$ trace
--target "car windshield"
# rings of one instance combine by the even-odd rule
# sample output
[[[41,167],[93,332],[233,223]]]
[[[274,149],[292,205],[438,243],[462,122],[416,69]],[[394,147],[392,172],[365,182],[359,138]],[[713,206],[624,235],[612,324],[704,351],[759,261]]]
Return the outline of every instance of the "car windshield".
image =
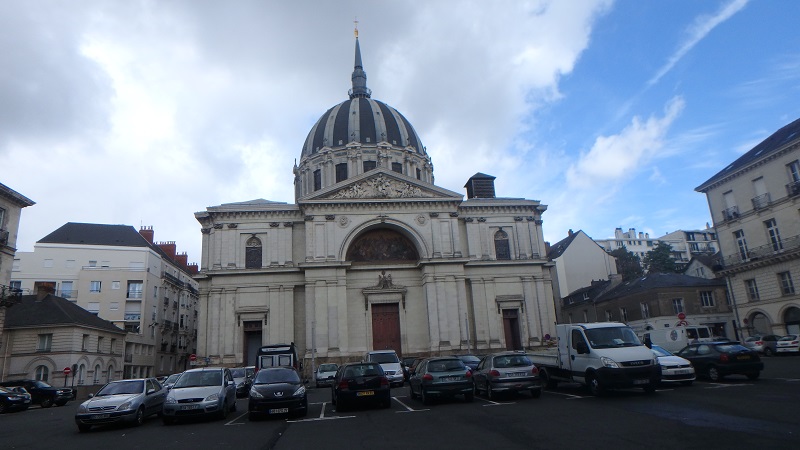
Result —
[[[380,363],[398,363],[399,359],[395,353],[374,353],[370,355],[370,361]]]
[[[750,352],[751,350],[739,344],[723,344],[715,346],[717,350],[722,353],[733,353],[746,352]]]
[[[586,329],[585,332],[591,346],[597,349],[605,348],[628,347],[638,346],[642,345],[640,341],[633,331],[633,330],[627,327],[610,327],[606,328],[600,328]]]
[[[462,355],[458,357],[464,362],[467,363],[472,362],[476,363],[480,362],[480,358],[477,357],[473,355]]]
[[[144,388],[144,380],[129,380],[127,381],[122,381],[109,383],[104,386],[101,390],[97,392],[96,397],[127,394],[139,394],[143,392]]]
[[[798,340],[798,336],[796,335],[788,335],[780,339],[780,341],[789,341]]]
[[[218,370],[213,371],[185,372],[174,385],[173,388],[182,388],[204,386],[221,386],[222,382],[222,371]]]
[[[246,376],[245,373],[245,369],[243,368],[233,368],[235,369],[231,369],[231,373],[234,378],[243,378]]]
[[[45,382],[41,381],[36,381],[34,384],[37,386],[35,387],[44,388],[52,388],[52,386]]]
[[[318,370],[321,372],[335,372],[338,368],[339,367],[335,364],[324,364],[320,365]]]
[[[651,349],[654,354],[659,357],[672,356],[672,353],[659,346],[655,345],[652,345]]]
[[[366,363],[364,364],[360,364],[348,366],[344,371],[343,377],[347,378],[362,377],[379,376],[383,373],[380,365],[376,364],[370,364]]]
[[[300,383],[300,378],[298,374],[295,370],[287,368],[271,368],[267,369],[263,369],[258,372],[253,384],[293,383]]]
[[[453,358],[454,359],[431,360],[428,364],[428,372],[445,372],[452,371],[465,370],[465,366],[461,360]]]
[[[524,355],[503,355],[494,357],[494,368],[503,368],[516,367],[531,366],[532,363],[528,357]]]
[[[175,383],[180,376],[182,374],[172,374],[163,382],[166,384],[170,384]]]

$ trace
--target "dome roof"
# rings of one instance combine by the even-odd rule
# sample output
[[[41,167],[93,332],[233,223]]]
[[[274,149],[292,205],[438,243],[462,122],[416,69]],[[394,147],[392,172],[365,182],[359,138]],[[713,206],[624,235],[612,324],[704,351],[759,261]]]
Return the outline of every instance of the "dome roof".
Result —
[[[352,79],[352,88],[349,92],[350,99],[331,108],[321,116],[308,134],[302,149],[301,158],[309,157],[325,147],[334,149],[343,148],[353,143],[371,146],[384,142],[394,147],[405,148],[412,147],[417,154],[425,155],[425,150],[416,132],[408,120],[394,108],[380,101],[371,98],[371,92],[366,86],[366,74],[362,68],[359,42],[356,36],[355,63]]]

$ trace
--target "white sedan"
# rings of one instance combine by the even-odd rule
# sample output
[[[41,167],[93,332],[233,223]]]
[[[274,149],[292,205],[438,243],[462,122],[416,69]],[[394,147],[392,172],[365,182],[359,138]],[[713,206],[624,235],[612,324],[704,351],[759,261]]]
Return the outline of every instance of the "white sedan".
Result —
[[[776,346],[776,353],[800,353],[800,335],[787,335],[777,341]]]
[[[657,358],[662,370],[662,382],[678,382],[689,387],[696,378],[695,370],[690,361],[681,357],[675,355],[657,345],[652,345],[651,350]]]

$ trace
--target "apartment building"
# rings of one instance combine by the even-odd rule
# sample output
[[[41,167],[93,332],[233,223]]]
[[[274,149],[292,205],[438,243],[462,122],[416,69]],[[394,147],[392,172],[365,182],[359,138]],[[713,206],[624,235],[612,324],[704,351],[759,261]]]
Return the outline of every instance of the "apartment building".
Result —
[[[727,281],[734,303],[739,325],[747,334],[772,333],[779,334],[800,333],[800,297],[795,287],[800,268],[800,118],[780,129],[699,186],[694,190],[706,194],[712,218],[718,234],[722,257],[722,270],[718,271]]]
[[[686,230],[677,230],[652,239],[648,233],[642,232],[636,232],[635,228],[631,228],[625,233],[622,228],[615,228],[614,238],[596,240],[597,244],[609,252],[625,247],[629,251],[643,259],[647,253],[652,250],[661,242],[671,245],[672,251],[671,257],[675,260],[678,269],[682,270],[696,255],[712,255],[719,250],[716,230],[708,226],[704,229]]]

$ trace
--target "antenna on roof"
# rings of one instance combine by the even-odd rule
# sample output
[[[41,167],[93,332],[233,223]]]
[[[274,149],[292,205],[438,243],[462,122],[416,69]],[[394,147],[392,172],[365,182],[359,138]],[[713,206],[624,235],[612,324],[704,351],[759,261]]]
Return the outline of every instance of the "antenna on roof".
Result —
[[[354,20],[354,34],[355,38],[358,38],[358,30],[357,25],[358,27],[358,23],[357,16]]]

